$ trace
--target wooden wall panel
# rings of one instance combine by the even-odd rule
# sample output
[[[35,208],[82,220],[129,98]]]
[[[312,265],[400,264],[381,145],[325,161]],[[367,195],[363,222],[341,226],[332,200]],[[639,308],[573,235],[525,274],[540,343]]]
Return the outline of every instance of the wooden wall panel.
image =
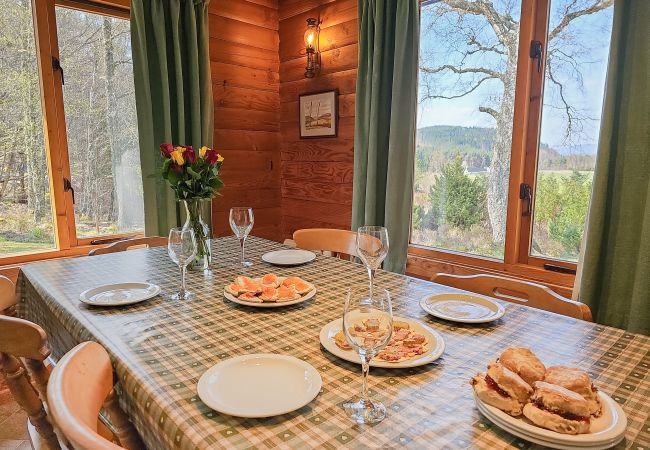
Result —
[[[281,174],[282,222],[282,238],[289,238],[296,229],[314,227],[351,228],[352,180],[354,149],[354,119],[358,48],[357,0],[279,0],[280,112]],[[316,91],[339,89],[339,113],[338,134],[337,138],[311,139],[300,139],[298,116],[298,95]],[[306,26],[306,19],[312,17],[321,20],[320,44],[321,56],[321,70],[315,77],[311,79],[304,78],[305,56],[303,36]]]
[[[281,234],[281,157],[279,132],[280,114],[279,91],[279,25],[277,0],[229,0],[211,2],[209,8],[210,44],[210,54],[215,110],[214,146],[225,158],[223,172],[224,188],[219,196],[213,202],[213,228],[216,236],[232,234],[228,224],[228,211],[233,206],[250,206],[254,208],[255,222],[252,234],[279,241]]]

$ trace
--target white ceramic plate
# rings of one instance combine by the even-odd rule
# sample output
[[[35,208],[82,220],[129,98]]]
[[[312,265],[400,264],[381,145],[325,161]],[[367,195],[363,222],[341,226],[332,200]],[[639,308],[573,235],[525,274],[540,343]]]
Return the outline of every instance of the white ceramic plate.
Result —
[[[477,407],[482,414],[496,425],[513,435],[532,442],[554,448],[565,449],[588,449],[593,450],[611,448],[624,438],[627,421],[626,415],[620,406],[610,397],[602,392],[598,393],[603,406],[603,414],[598,418],[592,418],[590,433],[575,435],[568,435],[559,433],[536,426],[524,417],[515,418],[496,408],[484,403],[474,394],[474,397]]]
[[[90,305],[99,306],[123,306],[138,303],[154,297],[160,293],[160,287],[154,284],[137,282],[121,283],[105,285],[86,290],[80,294],[80,301]]]
[[[314,399],[320,391],[322,384],[321,376],[313,366],[292,356],[275,354],[250,354],[227,359],[213,366],[204,373],[199,380],[197,388],[200,399],[209,407],[219,412],[237,417],[254,418],[270,417],[287,413],[303,407]]]
[[[298,249],[294,249],[292,250],[279,250],[266,253],[261,257],[263,261],[276,266],[295,266],[304,264],[312,261],[317,257],[314,253],[309,251]]]
[[[424,311],[436,317],[451,321],[465,323],[484,323],[493,321],[502,317],[505,313],[505,308],[499,303],[487,297],[468,294],[456,293],[446,293],[427,296],[420,301],[420,305]]]
[[[310,299],[314,297],[316,293],[316,288],[312,283],[312,290],[307,293],[303,295],[298,299],[290,301],[282,302],[251,302],[239,299],[239,298],[232,295],[224,290],[224,297],[229,300],[238,304],[262,308],[276,308],[285,306],[292,305],[303,302]],[[278,281],[283,282],[286,277],[278,277]],[[254,280],[259,281],[259,277]]]
[[[387,368],[407,368],[421,366],[432,362],[439,358],[443,353],[445,348],[444,340],[440,334],[432,328],[415,320],[398,316],[394,316],[394,320],[406,321],[415,332],[425,335],[428,341],[428,349],[425,353],[414,358],[399,362],[392,363],[373,358],[370,364],[371,367]],[[324,348],[334,355],[347,361],[360,364],[360,360],[358,354],[353,350],[344,350],[338,347],[334,341],[333,337],[342,329],[342,318],[334,320],[323,327],[320,333],[320,341]]]

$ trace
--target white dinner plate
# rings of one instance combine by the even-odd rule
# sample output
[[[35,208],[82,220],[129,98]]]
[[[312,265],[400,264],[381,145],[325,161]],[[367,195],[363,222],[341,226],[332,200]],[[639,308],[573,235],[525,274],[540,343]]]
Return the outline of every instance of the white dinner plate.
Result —
[[[592,418],[591,423],[590,433],[575,435],[562,434],[536,426],[523,416],[515,418],[496,408],[484,403],[475,394],[474,397],[477,407],[482,414],[496,425],[508,432],[523,439],[553,448],[566,449],[585,449],[596,450],[609,448],[615,445],[624,438],[627,421],[626,415],[620,406],[608,395],[599,391],[599,395],[603,408],[602,416],[596,418]]]
[[[441,294],[430,295],[421,299],[420,305],[424,311],[436,317],[450,321],[465,323],[484,323],[493,321],[502,317],[505,313],[505,308],[499,303],[487,297],[469,294],[457,293],[445,293]]]
[[[225,298],[235,303],[243,305],[248,306],[263,308],[276,308],[285,306],[292,305],[303,302],[310,299],[314,297],[316,293],[316,287],[312,284],[312,290],[307,293],[303,295],[298,299],[290,301],[282,302],[251,302],[240,299],[231,294],[224,290],[223,294]],[[277,277],[280,283],[287,277]],[[259,281],[259,277],[254,280]]]
[[[407,322],[415,332],[425,335],[428,341],[428,349],[425,353],[414,358],[398,362],[388,362],[373,358],[370,364],[371,367],[387,368],[407,368],[421,366],[432,362],[439,358],[444,352],[445,346],[442,336],[432,328],[415,320],[398,316],[394,316],[394,320]],[[320,341],[324,348],[334,355],[347,361],[360,364],[360,359],[355,350],[344,350],[337,346],[333,338],[342,328],[342,318],[334,320],[323,327],[320,333]]]
[[[260,418],[281,415],[303,407],[314,399],[320,391],[323,382],[319,373],[312,365],[292,356],[276,354],[250,354],[231,358],[215,364],[203,374],[199,380],[197,388],[200,399],[209,407],[221,413],[244,418]]]
[[[104,285],[86,290],[80,294],[80,301],[90,305],[99,306],[123,306],[138,303],[149,299],[159,294],[161,290],[159,286],[150,283],[134,282],[122,283]]]
[[[314,260],[317,256],[312,252],[299,249],[292,249],[290,250],[279,250],[266,253],[262,255],[262,260],[270,264],[278,266],[295,266],[305,264]]]

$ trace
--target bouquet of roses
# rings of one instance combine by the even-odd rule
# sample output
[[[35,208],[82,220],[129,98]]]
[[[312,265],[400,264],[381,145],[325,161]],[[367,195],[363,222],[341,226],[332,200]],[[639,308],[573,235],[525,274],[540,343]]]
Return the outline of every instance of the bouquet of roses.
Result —
[[[162,168],[162,178],[168,181],[178,200],[199,199],[208,199],[213,197],[224,185],[219,175],[224,158],[214,150],[204,146],[199,149],[198,153],[190,146],[175,146],[168,143],[160,144],[160,149],[164,160]]]

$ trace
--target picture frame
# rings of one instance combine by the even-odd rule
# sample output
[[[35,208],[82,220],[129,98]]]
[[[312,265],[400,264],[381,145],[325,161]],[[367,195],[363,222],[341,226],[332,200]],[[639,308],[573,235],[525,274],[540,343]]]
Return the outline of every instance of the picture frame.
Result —
[[[328,90],[317,92],[307,93],[299,95],[299,116],[300,138],[305,139],[337,137],[338,129],[338,90]]]

